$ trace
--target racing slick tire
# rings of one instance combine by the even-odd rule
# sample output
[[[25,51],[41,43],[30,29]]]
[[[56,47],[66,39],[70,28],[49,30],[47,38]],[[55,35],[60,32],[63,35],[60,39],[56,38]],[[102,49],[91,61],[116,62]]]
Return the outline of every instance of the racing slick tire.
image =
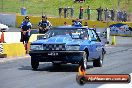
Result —
[[[96,67],[102,67],[103,64],[104,54],[103,52],[102,54],[99,58],[94,60],[93,62],[93,66]]]
[[[88,53],[84,52],[81,62],[80,61],[79,65],[84,67],[84,69],[87,69],[87,65],[88,59],[87,58],[87,54]]]
[[[31,65],[33,70],[37,70],[38,66],[39,66],[39,62],[34,59],[31,57]]]
[[[55,66],[60,66],[62,64],[60,63],[52,62],[52,65]]]

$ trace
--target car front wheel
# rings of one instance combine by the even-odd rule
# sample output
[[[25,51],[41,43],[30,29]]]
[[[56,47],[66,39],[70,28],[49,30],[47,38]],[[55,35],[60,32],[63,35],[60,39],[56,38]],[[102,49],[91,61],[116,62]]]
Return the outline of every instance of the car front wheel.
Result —
[[[32,58],[31,59],[31,65],[33,69],[33,70],[37,70],[38,66],[39,66],[39,62]]]
[[[87,69],[87,54],[88,53],[84,52],[82,59],[80,63],[80,65],[84,67],[84,69]]]

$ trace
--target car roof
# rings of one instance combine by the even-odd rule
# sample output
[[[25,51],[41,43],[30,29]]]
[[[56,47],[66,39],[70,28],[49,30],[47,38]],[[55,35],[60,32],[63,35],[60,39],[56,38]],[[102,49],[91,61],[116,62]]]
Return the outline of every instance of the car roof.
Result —
[[[71,26],[59,26],[57,27],[52,27],[55,28],[86,28],[88,27],[83,27]]]

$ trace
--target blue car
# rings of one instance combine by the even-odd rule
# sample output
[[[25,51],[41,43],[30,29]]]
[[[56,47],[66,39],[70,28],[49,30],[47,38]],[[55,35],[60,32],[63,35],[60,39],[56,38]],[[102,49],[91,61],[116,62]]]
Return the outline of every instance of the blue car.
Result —
[[[69,63],[82,65],[86,70],[87,66],[87,62],[89,61],[93,61],[93,66],[96,67],[100,67],[102,66],[105,52],[104,45],[102,44],[100,39],[98,35],[94,29],[90,29],[85,27],[65,26],[58,26],[60,27],[55,27],[51,29],[44,35],[39,36],[39,38],[35,41],[31,43],[30,49],[29,53],[31,57],[31,65],[34,71],[35,70],[38,68],[39,64],[39,62],[51,62],[54,64],[52,65],[57,65]]]

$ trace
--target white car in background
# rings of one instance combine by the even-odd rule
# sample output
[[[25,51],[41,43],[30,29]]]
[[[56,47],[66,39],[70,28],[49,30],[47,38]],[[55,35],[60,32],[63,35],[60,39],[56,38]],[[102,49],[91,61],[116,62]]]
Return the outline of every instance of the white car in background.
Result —
[[[3,32],[1,31],[5,32],[9,30],[9,27],[8,26],[1,23],[0,24],[0,32]]]

